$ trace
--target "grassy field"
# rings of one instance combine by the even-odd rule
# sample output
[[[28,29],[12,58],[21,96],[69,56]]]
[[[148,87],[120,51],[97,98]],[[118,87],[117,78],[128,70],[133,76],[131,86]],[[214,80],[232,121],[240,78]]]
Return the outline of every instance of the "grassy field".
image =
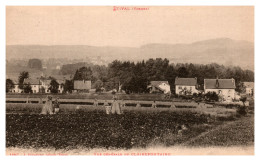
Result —
[[[8,94],[7,93],[6,98],[28,98],[26,97],[33,98],[46,98],[47,95],[49,95],[55,98],[58,97],[62,99],[94,99],[107,100],[111,100],[113,97],[114,96],[110,93],[103,93],[99,94],[93,93],[85,93],[79,94],[75,93],[77,94]],[[165,99],[163,94],[117,94],[118,99],[131,100],[137,100],[156,101],[163,101],[168,99]],[[181,99],[174,98],[177,100],[181,101]],[[173,99],[172,97],[171,101]]]
[[[202,134],[197,137],[190,140],[183,145],[190,146],[197,146],[195,147],[210,146],[212,147],[217,146],[254,146],[254,118],[251,114],[250,116],[244,117],[235,121],[227,123],[212,130],[206,132]]]

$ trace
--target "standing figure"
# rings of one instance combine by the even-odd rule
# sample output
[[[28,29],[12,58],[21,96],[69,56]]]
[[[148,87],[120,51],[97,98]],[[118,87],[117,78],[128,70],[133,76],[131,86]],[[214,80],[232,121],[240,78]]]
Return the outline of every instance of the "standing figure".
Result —
[[[104,105],[104,106],[106,110],[106,114],[110,114],[111,112],[111,107],[107,101],[108,100],[105,100]]]
[[[112,112],[111,110],[112,114],[116,114],[114,113],[118,114],[121,114],[120,109],[120,107],[119,102],[118,102],[116,97],[115,97],[112,104]]]
[[[47,98],[45,104],[43,106],[41,113],[42,114],[46,115],[47,114],[53,114],[53,110],[52,97],[51,96],[47,96]]]
[[[95,99],[93,104],[96,108],[98,106],[98,102],[97,99]]]
[[[59,97],[57,97],[54,102],[54,114],[57,114],[59,112],[59,108],[60,102],[59,101]]]

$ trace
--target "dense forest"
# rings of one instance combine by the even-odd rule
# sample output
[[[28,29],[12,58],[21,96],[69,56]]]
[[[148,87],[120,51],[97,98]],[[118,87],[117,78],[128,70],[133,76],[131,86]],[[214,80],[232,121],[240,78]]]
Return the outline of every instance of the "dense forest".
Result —
[[[198,83],[200,88],[204,87],[203,86],[204,78],[214,78],[218,77],[219,79],[224,78],[234,78],[236,82],[236,86],[239,87],[242,82],[247,81],[254,82],[254,72],[249,70],[243,70],[239,67],[228,67],[214,63],[205,65],[188,63],[184,64],[179,63],[177,64],[170,64],[168,59],[155,58],[157,59],[151,59],[144,61],[139,62],[121,61],[116,60],[111,63],[107,66],[102,66],[84,63],[70,64],[63,66],[61,70],[61,74],[69,74],[74,75],[73,80],[91,80],[93,88],[98,88],[104,87],[106,90],[117,89],[120,87],[124,90],[131,93],[131,92],[138,93],[147,92],[147,86],[150,81],[163,81],[167,80],[171,86],[171,89],[174,90],[174,86],[175,78],[178,77],[188,78],[193,77],[197,77]]]

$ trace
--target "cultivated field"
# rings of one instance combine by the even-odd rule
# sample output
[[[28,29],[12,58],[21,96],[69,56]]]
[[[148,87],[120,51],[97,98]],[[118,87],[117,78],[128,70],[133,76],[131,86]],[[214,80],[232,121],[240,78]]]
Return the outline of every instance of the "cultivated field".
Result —
[[[227,109],[222,107],[208,108],[204,109],[200,108],[167,108],[127,107],[122,108],[124,114],[120,115],[107,115],[103,106],[96,107],[81,105],[70,105],[62,104],[60,108],[60,113],[56,115],[39,115],[43,104],[38,104],[6,103],[6,145],[7,149],[17,148],[24,149],[52,149],[66,151],[78,149],[85,151],[90,151],[94,149],[102,149],[111,150],[122,149],[126,150],[138,148],[148,148],[160,146],[160,147],[195,146],[203,147],[218,146],[228,147],[237,146],[252,145],[254,141],[254,135],[252,114],[247,117],[239,118],[236,113],[236,109]],[[252,121],[243,124],[235,123],[243,119]],[[233,128],[225,127],[229,124],[234,125]],[[180,127],[184,125],[186,129]],[[216,133],[211,131],[215,131],[218,129]]]

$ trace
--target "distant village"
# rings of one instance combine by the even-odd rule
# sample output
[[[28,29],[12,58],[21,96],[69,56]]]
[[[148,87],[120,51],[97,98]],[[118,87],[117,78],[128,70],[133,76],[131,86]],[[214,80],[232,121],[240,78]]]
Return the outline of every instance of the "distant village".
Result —
[[[235,100],[239,100],[241,94],[235,91],[236,86],[234,79],[204,79],[204,90],[198,89],[197,78],[183,78],[175,77],[175,94],[181,96],[187,96],[197,94],[204,94],[209,92],[211,93],[215,92],[219,97],[221,102],[231,102]],[[41,77],[42,78],[30,79],[24,79],[24,84],[29,84],[31,88],[32,93],[51,93],[50,87],[52,79],[51,78]],[[160,93],[167,94],[172,93],[170,85],[168,81],[151,81],[147,87],[150,93]],[[95,93],[96,89],[91,88],[91,80],[73,80],[73,93]],[[243,82],[245,90],[242,94],[250,96],[253,96],[254,92],[254,82]],[[64,89],[65,79],[60,79],[62,80],[57,79],[56,81],[58,84],[58,89],[57,93],[64,93]],[[14,88],[10,89],[9,93],[24,93],[23,89],[19,89],[19,83],[16,81],[14,81]],[[110,91],[106,91],[103,87],[101,90],[103,92],[110,92],[114,91],[115,92],[125,93],[125,91],[121,90],[119,85],[119,89],[114,89]]]

